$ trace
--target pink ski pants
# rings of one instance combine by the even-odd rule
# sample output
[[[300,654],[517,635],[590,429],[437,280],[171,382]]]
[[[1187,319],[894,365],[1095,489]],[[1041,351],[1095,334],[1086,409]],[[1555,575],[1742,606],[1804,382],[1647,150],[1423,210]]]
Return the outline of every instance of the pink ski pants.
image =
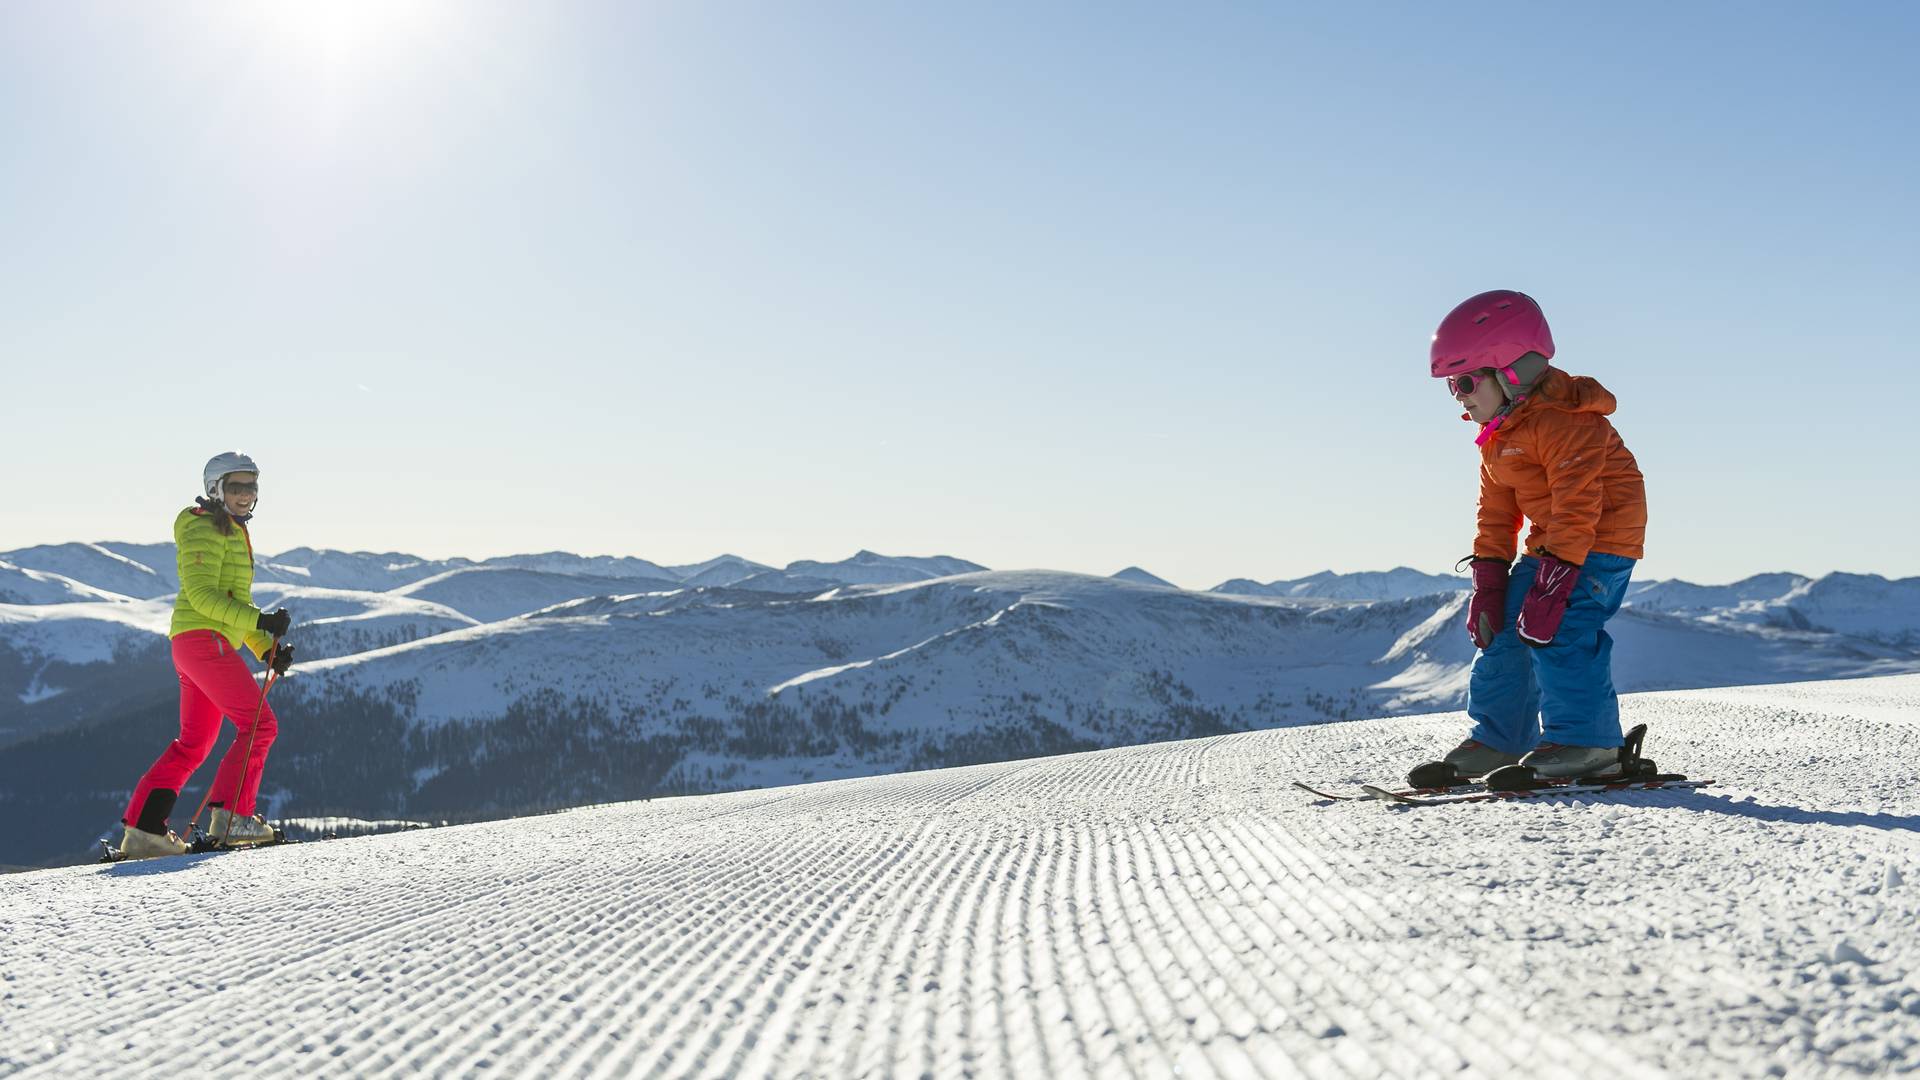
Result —
[[[261,688],[235,648],[220,634],[211,630],[194,630],[173,637],[170,649],[181,687],[180,733],[142,777],[129,803],[123,823],[136,824],[150,792],[162,790],[176,794],[212,751],[224,716],[233,720],[239,733],[220,764],[211,789],[210,801],[243,816],[252,814],[265,760],[278,730],[272,707],[262,705]],[[244,790],[236,791],[249,736],[255,727],[258,716]]]

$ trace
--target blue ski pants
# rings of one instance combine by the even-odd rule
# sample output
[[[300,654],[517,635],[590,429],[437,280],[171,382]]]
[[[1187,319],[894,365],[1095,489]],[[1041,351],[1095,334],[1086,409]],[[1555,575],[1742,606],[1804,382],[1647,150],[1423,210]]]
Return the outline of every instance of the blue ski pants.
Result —
[[[1478,653],[1471,671],[1467,711],[1475,723],[1471,738],[1506,753],[1525,754],[1542,741],[1578,746],[1617,747],[1622,741],[1618,701],[1611,674],[1612,640],[1603,626],[1621,607],[1636,560],[1604,553],[1590,553],[1553,641],[1543,648],[1530,647],[1519,638],[1515,625],[1522,604],[1539,568],[1538,559],[1524,555],[1511,572],[1503,628],[1488,648]]]

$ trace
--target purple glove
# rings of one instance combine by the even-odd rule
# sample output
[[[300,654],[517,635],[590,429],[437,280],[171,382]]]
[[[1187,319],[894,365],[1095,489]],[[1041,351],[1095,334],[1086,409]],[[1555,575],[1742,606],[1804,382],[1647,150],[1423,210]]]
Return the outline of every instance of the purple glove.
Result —
[[[1490,646],[1496,635],[1504,628],[1504,615],[1509,579],[1509,564],[1503,561],[1487,558],[1474,558],[1472,564],[1473,593],[1468,606],[1468,628],[1470,636],[1477,647],[1484,650]]]
[[[1539,566],[1533,583],[1523,601],[1516,628],[1519,635],[1529,646],[1540,647],[1550,644],[1558,630],[1574,588],[1580,579],[1582,570],[1580,566],[1568,563],[1549,555],[1539,556]]]

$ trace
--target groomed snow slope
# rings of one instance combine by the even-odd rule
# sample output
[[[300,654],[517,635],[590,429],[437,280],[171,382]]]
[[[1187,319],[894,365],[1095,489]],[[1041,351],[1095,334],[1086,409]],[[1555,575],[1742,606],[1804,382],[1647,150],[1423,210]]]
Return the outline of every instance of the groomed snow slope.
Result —
[[[1630,696],[1626,719],[1651,724],[1649,752],[1668,767],[1721,780],[1716,788],[1416,809],[1314,802],[1286,782],[1380,779],[1461,733],[1459,713],[1286,729],[1037,760],[582,810],[553,816],[223,855],[0,877],[0,1075],[93,1075],[870,1075],[1161,1076],[1541,1076],[1849,1076],[1920,1071],[1920,801],[1912,747],[1920,731],[1920,675],[1891,678]],[[265,1019],[248,1034],[218,1034],[217,1017]]]

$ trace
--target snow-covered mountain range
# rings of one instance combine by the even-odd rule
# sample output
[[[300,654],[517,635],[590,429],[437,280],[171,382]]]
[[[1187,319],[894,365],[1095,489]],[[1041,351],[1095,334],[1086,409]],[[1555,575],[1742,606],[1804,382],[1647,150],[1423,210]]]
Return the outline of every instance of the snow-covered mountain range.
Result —
[[[1322,721],[1460,707],[1473,650],[1463,631],[1460,580],[1406,570],[1272,583],[1261,593],[1180,590],[1136,567],[1110,578],[1046,571],[989,571],[963,559],[858,555],[773,568],[730,556],[691,566],[557,553],[476,561],[301,549],[262,559],[256,600],[292,610],[300,661],[274,697],[284,722],[266,790],[282,812],[459,816],[673,791],[707,791],[974,762]],[[0,770],[28,777],[13,797],[39,799],[26,813],[118,812],[110,805],[172,734],[175,686],[164,643],[171,605],[166,545],[69,544],[0,553],[24,602],[0,604]],[[1833,574],[1819,579],[1777,574],[1724,586],[1645,582],[1612,625],[1619,686],[1632,691],[1920,672],[1920,581]],[[55,853],[0,848],[0,862],[33,862]]]
[[[526,819],[0,877],[0,1075],[39,1080],[80,1076],[929,1077],[1858,1077],[1911,1075],[1920,1054],[1920,799],[1909,766],[1920,675],[1623,696],[1625,721],[1650,725],[1649,754],[1713,786],[1422,808],[1317,800],[1287,785],[1301,777],[1344,792],[1452,739],[1466,720],[1458,712],[1319,725],[772,789],[596,806]],[[267,1024],[205,1023],[266,1009]]]
[[[1469,588],[1467,581],[1461,577],[1428,574],[1400,566],[1390,571],[1343,574],[1323,572],[1300,579],[1275,581],[1263,584],[1246,579],[1236,578],[1214,587],[1211,592],[1239,595],[1357,600],[1406,599]]]

